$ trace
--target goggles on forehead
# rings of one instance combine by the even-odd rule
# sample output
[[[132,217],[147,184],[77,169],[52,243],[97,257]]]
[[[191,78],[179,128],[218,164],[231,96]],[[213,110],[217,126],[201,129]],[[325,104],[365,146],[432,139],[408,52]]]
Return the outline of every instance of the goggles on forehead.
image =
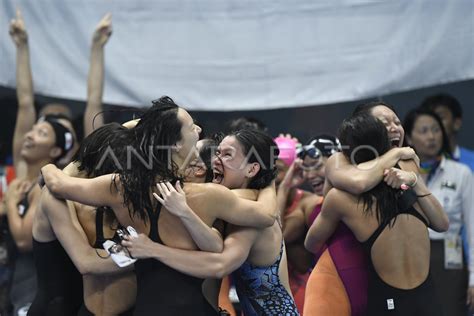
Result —
[[[314,159],[318,159],[322,157],[322,153],[319,148],[318,149],[315,145],[315,140],[308,145],[305,145],[297,148],[296,151],[298,158],[303,159],[307,156]]]
[[[314,139],[307,145],[301,147],[297,149],[297,153],[299,158],[304,159],[304,157],[309,156],[312,158],[317,159],[323,156],[328,157],[337,152],[342,151],[342,147],[338,139],[334,137],[322,136]]]

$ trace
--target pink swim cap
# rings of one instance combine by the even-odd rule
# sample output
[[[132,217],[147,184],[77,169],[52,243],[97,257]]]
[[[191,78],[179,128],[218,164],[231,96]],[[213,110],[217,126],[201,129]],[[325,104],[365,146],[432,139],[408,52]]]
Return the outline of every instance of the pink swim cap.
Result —
[[[285,164],[289,166],[292,164],[296,157],[296,148],[297,142],[294,140],[289,138],[283,137],[278,137],[274,139],[274,140],[278,147],[280,152],[278,158],[282,160]]]

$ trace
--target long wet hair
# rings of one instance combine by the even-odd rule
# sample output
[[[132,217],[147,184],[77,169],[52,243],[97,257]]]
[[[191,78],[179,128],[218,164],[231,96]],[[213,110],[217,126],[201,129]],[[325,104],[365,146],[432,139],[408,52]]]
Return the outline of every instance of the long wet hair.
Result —
[[[344,155],[350,160],[352,164],[359,164],[374,159],[390,150],[390,144],[387,130],[383,123],[366,112],[363,112],[343,121],[339,130],[339,138],[343,146],[342,146]],[[378,185],[369,191],[359,195],[359,202],[362,201],[364,206],[364,213],[367,215],[373,215],[373,207],[375,202],[375,215],[380,225],[388,224],[393,225],[391,221],[399,212],[398,201],[400,190],[396,190],[390,187],[381,181]]]
[[[130,143],[128,129],[117,123],[109,123],[98,128],[84,139],[80,147],[73,158],[73,162],[77,163],[78,170],[85,173],[87,177],[94,177],[117,172],[125,167],[126,148]]]
[[[174,184],[178,180],[183,180],[178,174],[178,166],[171,158],[171,146],[175,145],[182,137],[181,133],[182,123],[177,117],[178,111],[178,106],[170,97],[164,96],[159,99],[152,102],[153,106],[142,115],[139,122],[134,128],[130,130],[131,136],[131,147],[127,154],[127,166],[120,173],[120,178],[123,188],[124,202],[128,207],[131,215],[136,215],[143,220],[147,221],[147,210],[151,211],[156,207],[156,202],[152,197],[150,190],[160,180],[170,181]]]
[[[452,157],[452,153],[449,145],[449,141],[441,119],[436,113],[431,110],[424,108],[418,108],[413,110],[412,110],[407,114],[403,123],[403,127],[405,131],[406,135],[407,135],[411,138],[415,124],[419,117],[424,115],[432,117],[438,124],[440,128],[442,135],[442,145],[437,155],[444,155],[448,157]],[[407,140],[405,136],[404,146],[408,146]]]
[[[264,132],[256,129],[246,129],[238,131],[232,132],[226,136],[234,136],[243,148],[243,153],[248,159],[248,163],[252,163],[256,162],[260,164],[260,171],[252,178],[247,187],[249,189],[261,189],[266,187],[277,177],[276,160],[279,154],[279,150],[276,144],[270,136]]]
[[[78,170],[85,173],[87,177],[95,177],[108,174],[116,173],[123,169],[123,164],[125,163],[126,151],[129,141],[129,134],[128,129],[117,123],[109,123],[98,128],[84,139],[80,147],[73,158],[73,162],[77,164]],[[108,217],[115,219],[115,215],[110,207],[104,206],[100,206],[96,210],[103,210]]]

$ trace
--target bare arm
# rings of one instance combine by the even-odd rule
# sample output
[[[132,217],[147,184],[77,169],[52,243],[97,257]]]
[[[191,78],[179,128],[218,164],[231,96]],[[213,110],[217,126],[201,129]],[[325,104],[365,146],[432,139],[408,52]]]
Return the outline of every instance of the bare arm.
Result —
[[[99,257],[95,249],[89,245],[87,238],[78,221],[75,211],[69,208],[65,202],[57,199],[52,196],[47,189],[44,189],[41,198],[40,206],[47,216],[55,235],[81,274],[99,274],[120,273],[124,271],[115,264],[111,258],[104,259]],[[99,250],[101,255],[106,257],[106,251]]]
[[[107,42],[112,32],[111,19],[111,13],[105,15],[99,23],[94,32],[92,41],[89,73],[88,78],[88,90],[87,103],[84,116],[84,137],[88,136],[94,129],[104,125],[103,115],[95,116],[102,111],[102,103],[104,80],[104,46]]]
[[[260,191],[257,202],[240,198],[233,192],[222,186],[218,185],[213,185],[217,190],[206,191],[204,195],[200,195],[200,199],[205,198],[206,200],[205,205],[201,200],[200,204],[205,206],[207,212],[213,220],[220,219],[235,225],[248,226],[248,227],[261,226],[267,222],[275,222],[273,216],[276,212],[275,205],[275,196],[274,187],[266,188]],[[209,227],[187,205],[184,195],[184,191],[182,191],[183,197],[182,201],[181,212],[175,212],[175,215],[179,216],[189,232],[200,249],[206,249],[216,252],[221,252],[223,248],[222,237],[218,231]],[[268,206],[267,210],[273,207],[274,213],[269,215],[269,213],[261,212],[260,208],[264,208]],[[172,190],[172,185],[168,185]]]
[[[31,129],[35,122],[36,118],[36,112],[34,106],[34,98],[33,85],[30,62],[27,31],[20,10],[17,9],[16,18],[12,20],[10,27],[10,35],[17,48],[17,52],[16,57],[17,61],[16,68],[16,76],[18,107],[16,122],[13,140],[13,157],[15,168],[17,169],[17,177],[23,177],[18,171],[22,169],[17,167],[20,160],[20,152],[26,133]]]
[[[272,226],[278,215],[275,187],[273,183],[265,189],[260,190],[257,201],[253,201],[239,198],[228,189],[220,185],[212,184],[204,184],[204,186],[208,186],[210,190],[206,190],[204,195],[199,198],[206,198],[209,212],[213,217],[218,218],[235,225],[242,226],[260,228]]]
[[[331,186],[354,194],[358,195],[371,189],[377,185],[383,178],[383,174],[384,170],[395,166],[399,160],[417,159],[414,150],[405,146],[404,148],[396,148],[392,149],[383,155],[374,160],[355,165],[351,164],[349,160],[341,153],[337,153],[333,155],[327,160],[325,169],[326,173],[326,178]]]
[[[18,181],[11,185],[7,194],[5,203],[7,208],[7,217],[10,231],[17,247],[22,252],[32,251],[32,233],[33,221],[39,200],[39,187],[33,188],[30,194],[31,198],[29,202],[29,208],[23,211],[27,214],[23,217],[20,215],[18,205],[22,198],[25,197],[25,192],[31,183]]]
[[[284,219],[286,212],[286,206],[288,199],[288,197],[292,189],[299,187],[304,182],[304,178],[302,175],[301,165],[302,161],[298,157],[291,165],[285,175],[285,176],[279,186],[277,192],[277,207],[279,211],[280,218]]]
[[[179,181],[176,182],[176,187],[173,187],[169,182],[161,183],[157,183],[157,187],[162,197],[153,192],[154,197],[172,214],[179,217],[200,250],[212,252],[222,252],[224,246],[220,232],[210,227],[187,205],[185,193],[181,186]]]
[[[340,212],[341,208],[338,202],[338,198],[335,189],[332,189],[326,196],[321,212],[309,229],[305,241],[305,247],[309,252],[317,253],[323,246],[327,240],[335,231],[342,217]]]
[[[123,206],[123,199],[114,183],[119,183],[114,174],[105,175],[90,179],[76,178],[69,176],[52,164],[49,164],[44,167],[41,170],[45,184],[53,195],[60,198],[75,201],[85,205],[96,206],[109,206],[113,208]]]
[[[391,168],[385,171],[384,181],[390,186],[397,189],[401,188],[403,184],[410,185],[418,196],[417,202],[421,210],[427,219],[431,228],[436,231],[441,232],[446,231],[449,226],[449,219],[443,208],[435,196],[433,196],[425,184],[418,172],[418,167],[412,159],[408,161],[400,161],[399,165],[403,169]]]
[[[199,251],[174,249],[152,241],[145,235],[140,234],[138,238],[133,238],[123,242],[123,245],[127,247],[133,256],[139,258],[154,258],[175,269],[183,273],[200,278],[221,278],[229,274],[234,271],[244,263],[247,258],[253,244],[258,235],[258,231],[251,228],[241,228],[229,234],[224,241],[224,249],[222,253],[214,253]]]

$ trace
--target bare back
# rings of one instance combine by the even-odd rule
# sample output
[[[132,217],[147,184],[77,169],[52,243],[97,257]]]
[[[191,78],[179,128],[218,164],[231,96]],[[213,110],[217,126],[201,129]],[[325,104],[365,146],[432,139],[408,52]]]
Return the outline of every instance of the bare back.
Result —
[[[126,311],[134,305],[136,294],[136,278],[133,271],[126,271],[122,273],[113,275],[107,274],[89,274],[83,275],[84,297],[84,302],[88,310],[97,315],[116,315]],[[79,222],[85,233],[91,247],[94,247],[97,238],[96,229],[96,208],[77,203],[73,203]],[[103,221],[103,225],[98,229],[102,229],[104,238],[108,239],[113,237],[118,223],[115,223],[104,214]]]
[[[399,214],[391,227],[387,226],[375,241],[370,254],[374,268],[381,279],[388,284],[394,287],[402,289],[411,289],[417,287],[427,278],[429,270],[430,250],[430,245],[427,227],[421,220],[410,214]],[[379,224],[375,214],[375,205],[373,208],[371,214],[364,214],[364,204],[358,201],[358,198],[348,193],[334,189],[329,194],[336,194],[336,198],[340,199],[339,205],[343,214],[342,220],[352,231],[359,242],[366,242],[378,228]],[[415,202],[414,209],[422,216],[419,206]]]

